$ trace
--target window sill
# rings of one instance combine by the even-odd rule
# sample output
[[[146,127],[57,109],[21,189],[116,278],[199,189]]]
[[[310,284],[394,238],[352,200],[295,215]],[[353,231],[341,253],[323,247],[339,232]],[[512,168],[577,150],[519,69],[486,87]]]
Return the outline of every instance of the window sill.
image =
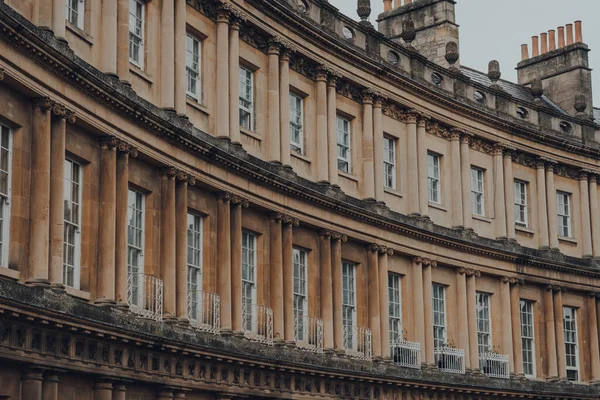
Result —
[[[82,299],[88,301],[90,301],[91,297],[90,293],[88,292],[77,289],[70,287],[65,287],[65,292],[71,296]]]
[[[428,203],[429,207],[440,210],[445,212],[449,211],[447,210],[449,209],[441,204],[429,201],[431,202]]]
[[[130,62],[129,67],[130,72],[131,72],[152,85],[154,83],[154,79],[139,67],[136,65]]]
[[[354,181],[358,183],[358,178],[357,178],[351,174],[338,170],[338,175],[341,177]]]
[[[515,225],[515,231],[520,232],[526,234],[533,235],[535,234],[535,230],[532,229],[524,226]]]
[[[294,157],[305,162],[309,164],[312,163],[312,160],[308,157],[302,154],[292,151],[290,153],[292,157]]]
[[[4,276],[12,279],[19,280],[21,275],[19,271],[10,269],[6,267],[0,267],[0,276]]]
[[[576,238],[570,237],[558,236],[558,240],[564,242],[572,243],[574,244],[578,244],[578,240]]]
[[[486,223],[490,223],[492,222],[490,218],[484,216],[473,214],[472,213],[472,218],[475,220],[481,221]]]
[[[401,198],[403,197],[403,194],[399,191],[398,190],[385,187],[384,188],[384,193],[385,193]]]
[[[201,112],[206,113],[204,114],[210,115],[210,113],[207,107],[200,103],[194,98],[188,95],[186,99],[186,103],[190,106],[196,109]]]
[[[255,132],[247,129],[240,126],[240,133],[241,133],[252,138],[256,140],[261,141],[264,139]]]
[[[94,45],[95,41],[93,37],[91,36],[86,32],[80,28],[74,25],[68,21],[64,21],[66,22],[66,29],[68,30],[90,45]]]

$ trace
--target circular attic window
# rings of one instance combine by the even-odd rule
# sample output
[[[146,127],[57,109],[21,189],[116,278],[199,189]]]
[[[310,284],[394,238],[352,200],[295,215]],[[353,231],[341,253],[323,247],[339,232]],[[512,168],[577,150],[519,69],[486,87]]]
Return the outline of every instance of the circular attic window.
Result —
[[[522,119],[527,119],[528,117],[529,112],[523,107],[518,107],[516,111],[516,114]]]
[[[476,91],[475,91],[473,96],[475,101],[478,103],[483,104],[485,100],[485,94],[482,92],[478,90]]]
[[[349,40],[353,40],[354,36],[354,34],[353,30],[346,26],[344,26],[342,32],[345,39]]]
[[[573,129],[572,125],[569,123],[565,121],[561,121],[559,125],[562,132],[568,134],[572,133]]]
[[[431,79],[433,83],[437,86],[441,86],[441,85],[443,81],[443,76],[440,74],[436,72],[433,72],[431,76]]]
[[[396,52],[392,51],[390,51],[389,50],[387,59],[389,63],[393,65],[397,65],[399,62],[399,56]]]

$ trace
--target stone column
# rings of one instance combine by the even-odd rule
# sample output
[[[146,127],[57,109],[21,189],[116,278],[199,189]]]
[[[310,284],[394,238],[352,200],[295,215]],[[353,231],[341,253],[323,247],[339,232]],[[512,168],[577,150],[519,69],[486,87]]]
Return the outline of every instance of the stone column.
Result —
[[[157,400],[169,400],[174,399],[174,388],[170,387],[164,387],[159,390],[157,397]]]
[[[186,65],[187,53],[186,11],[186,0],[174,0],[174,66],[175,70],[174,77],[174,106],[177,113],[181,115],[186,115],[187,83]]]
[[[230,78],[229,59],[229,31],[230,13],[228,9],[220,6],[217,16],[216,39],[217,56],[216,63],[216,84],[219,89],[216,93],[216,127],[217,137],[225,138],[230,136],[230,114],[229,101],[230,87],[229,82]],[[236,102],[236,112],[239,112],[239,98]],[[239,86],[239,77],[235,80]]]
[[[42,396],[43,400],[58,400],[58,391],[59,379],[57,374],[51,372],[45,376],[42,386],[42,391],[43,395]]]
[[[494,168],[495,178],[494,182],[495,186],[494,201],[495,211],[494,215],[496,222],[497,239],[507,239],[506,209],[509,205],[515,203],[505,203],[505,192],[503,160],[503,147],[501,144],[497,144],[494,149],[493,157],[494,161]]]
[[[420,213],[422,217],[427,217],[429,204],[428,197],[428,154],[427,145],[426,122],[426,118],[420,117],[417,123],[417,144],[418,158],[419,204]]]
[[[338,185],[338,166],[337,157],[338,153],[337,146],[337,99],[336,101],[337,94],[336,89],[339,76],[332,72],[329,75],[329,80],[327,84],[327,126],[328,148],[328,165],[329,169],[328,174],[330,184],[336,186]]]
[[[420,215],[419,190],[418,190],[420,182],[419,181],[418,156],[417,133],[417,113],[407,113],[406,117],[407,129],[407,143],[408,165],[408,185],[409,215],[415,216]]]
[[[126,400],[126,384],[116,383],[114,384],[113,395],[113,400]]]
[[[115,275],[116,297],[117,305],[121,307],[128,307],[127,290],[128,268],[128,257],[127,253],[128,235],[128,211],[129,159],[137,157],[137,150],[124,142],[119,142],[118,149],[116,180],[116,201],[115,264]]]
[[[317,124],[317,146],[316,150],[317,156],[317,181],[323,183],[329,182],[329,168],[328,164],[329,158],[328,146],[329,140],[327,110],[328,112],[327,89],[327,72],[319,68],[316,73],[316,102]]]
[[[587,300],[588,335],[590,346],[590,360],[591,368],[590,384],[596,384],[600,383],[600,359],[599,336],[597,320],[597,315],[596,292],[589,292]]]
[[[269,216],[270,226],[270,242],[269,246],[270,252],[270,305],[273,311],[273,335],[276,342],[283,342],[284,338],[284,314],[283,299],[284,295],[283,290],[283,276],[282,253],[283,249],[282,242],[282,214],[278,213],[274,213]]]
[[[554,297],[553,301],[554,309],[554,318],[556,338],[556,351],[557,355],[559,379],[566,382],[567,378],[566,363],[565,344],[564,327],[563,308],[562,293],[564,289],[560,287],[553,287]]]
[[[469,329],[469,350],[471,367],[473,372],[479,372],[479,359],[478,349],[477,326],[476,293],[476,277],[480,277],[480,272],[468,269],[467,274],[467,305]]]
[[[280,75],[280,87],[279,91],[280,95],[280,134],[281,138],[280,147],[280,160],[284,166],[291,166],[290,143],[290,93],[289,72],[290,50],[286,48],[282,47],[279,69]]]
[[[374,360],[381,360],[382,356],[381,345],[381,334],[380,301],[380,290],[382,290],[379,286],[379,276],[378,259],[379,245],[372,243],[368,248],[368,303],[369,325],[372,335],[372,353]],[[385,288],[387,291],[387,284]]]
[[[231,219],[231,265],[232,293],[231,297],[232,307],[232,325],[234,334],[239,335],[243,335],[242,317],[243,319],[242,294],[242,213],[244,208],[248,208],[249,204],[248,200],[234,195],[232,200]]]
[[[510,374],[514,377],[515,366],[513,350],[513,330],[512,326],[513,312],[511,305],[511,298],[510,277],[502,277],[500,280],[500,296],[501,304],[502,342],[502,352],[509,357]],[[517,304],[519,301],[517,298]]]
[[[472,368],[469,349],[469,327],[468,312],[467,297],[466,274],[466,268],[458,268],[456,276],[457,280],[456,290],[457,294],[457,305],[458,335],[458,347],[465,350],[465,366],[468,371]]]
[[[162,108],[174,110],[175,86],[175,48],[174,5],[174,0],[161,0],[161,14],[160,39],[161,43],[160,52],[160,93],[160,103]]]
[[[50,215],[49,211],[50,191],[51,145],[51,109],[54,105],[49,98],[35,99],[33,105],[33,131],[31,147],[32,156],[31,177],[30,232],[30,239],[28,284],[45,286],[49,284],[49,231]]]
[[[581,171],[579,177],[580,191],[581,205],[580,209],[581,213],[582,229],[583,255],[584,258],[590,258],[593,256],[592,245],[592,240],[590,204],[590,200],[588,182],[588,171]]]
[[[129,80],[129,4],[129,0],[118,0],[117,7],[117,74],[120,80],[125,84],[130,85]],[[185,0],[183,1],[185,5]]]
[[[176,203],[175,188],[177,171],[173,167],[169,167],[164,170],[161,182],[161,250],[160,254],[161,264],[161,277],[163,281],[163,305],[165,320],[174,320],[176,317],[176,253],[175,245],[176,237]]]
[[[222,334],[230,334],[232,330],[232,282],[231,278],[232,274],[231,245],[231,217],[230,202],[232,198],[231,194],[226,192],[220,192],[217,197],[217,283],[218,293],[220,297],[220,315]]]
[[[373,125],[373,95],[372,90],[368,89],[362,93],[362,104],[363,116],[362,120],[363,124],[362,128],[363,132],[362,139],[362,153],[363,175],[363,197],[364,199],[373,201],[375,199],[374,168],[374,148]]]
[[[329,353],[334,349],[333,306],[333,301],[331,257],[332,253],[331,248],[331,231],[324,230],[319,233],[319,253],[320,275],[320,301],[321,311],[320,315],[323,321],[324,350]]]
[[[503,157],[504,179],[505,190],[504,191],[505,197],[506,219],[507,238],[510,240],[516,240],[515,227],[514,195],[514,179],[512,167],[512,156],[514,152],[514,149],[505,148]]]
[[[65,40],[66,34],[66,21],[65,16],[66,0],[53,0],[52,5],[52,29],[56,38],[59,39]]]
[[[176,316],[179,321],[184,322],[188,322],[188,267],[187,255],[188,247],[188,183],[195,184],[195,179],[181,172],[177,173],[177,181],[175,190],[176,236],[175,240],[176,250],[175,260],[176,276]]]
[[[538,202],[537,206],[538,216],[538,225],[539,247],[542,249],[549,249],[548,219],[548,213],[546,192],[545,163],[541,158],[536,161],[537,181],[537,196]]]
[[[423,279],[422,277],[423,305],[423,314],[424,328],[425,348],[421,347],[422,354],[425,354],[425,359],[428,366],[435,366],[434,353],[433,319],[433,298],[432,275],[432,268],[436,266],[436,262],[425,258],[422,261]]]
[[[556,161],[546,161],[546,186],[548,218],[548,231],[550,248],[557,249],[559,245],[558,242],[558,226],[556,192],[554,182],[554,169],[556,165]]]
[[[21,400],[42,400],[43,371],[39,369],[32,368],[25,372],[21,379],[22,381]]]
[[[594,258],[600,257],[600,217],[598,195],[597,178],[597,174],[591,174],[589,180],[590,204],[590,208],[591,226],[592,234],[593,254]]]
[[[49,224],[50,228],[50,256],[49,279],[52,285],[59,288],[63,288],[64,257],[63,256],[64,234],[64,190],[65,174],[64,170],[65,160],[66,124],[67,113],[64,107],[55,107],[55,113],[58,116],[52,121],[51,128],[51,146],[50,169],[50,220]]]
[[[268,115],[267,114],[268,126],[268,141],[269,161],[275,161],[280,162],[281,141],[280,134],[280,112],[279,108],[280,102],[279,83],[279,58],[281,46],[278,39],[276,38],[270,41],[268,48],[268,56],[267,60],[268,68],[267,91]]]
[[[461,138],[461,164],[462,196],[463,218],[463,223],[464,229],[473,230],[472,217],[471,181],[471,173],[470,152],[469,143],[472,135],[470,134],[464,133]]]
[[[101,45],[100,67],[101,71],[111,76],[117,77],[117,0],[103,0],[101,6],[101,20],[102,34],[100,39]],[[64,8],[62,14],[64,24]]]
[[[345,351],[344,341],[342,305],[342,263],[341,244],[347,240],[346,236],[339,233],[332,233],[332,242],[331,246],[332,252],[331,258],[332,264],[332,281],[333,313],[334,346],[336,352],[344,353]]]
[[[283,253],[282,257],[283,273],[283,289],[284,323],[284,340],[289,344],[295,343],[294,328],[295,324],[294,315],[293,292],[293,282],[294,278],[293,273],[293,227],[299,225],[298,219],[288,216],[284,216],[283,221]]]
[[[549,381],[554,381],[558,379],[557,360],[557,347],[555,329],[554,308],[554,304],[552,290],[552,286],[548,284],[545,288],[544,299],[545,328],[546,346],[547,371],[546,380]]]
[[[515,278],[509,278],[508,283],[510,286],[510,325],[512,332],[512,354],[509,355],[513,361],[511,373],[519,377],[524,376],[523,369],[522,339],[520,309],[520,287],[523,283],[523,281]],[[503,282],[502,290],[505,290]],[[505,308],[503,304],[503,313]],[[503,329],[506,330],[506,325]]]
[[[100,380],[95,383],[94,389],[93,400],[112,400],[113,384],[108,381]]]
[[[413,294],[413,315],[415,316],[414,331],[415,341],[420,343],[421,354],[426,354],[426,350],[425,329],[433,328],[432,326],[426,328],[424,318],[425,315],[424,304],[423,276],[422,257],[413,257],[412,262],[412,284],[414,293]],[[426,357],[422,359],[422,365],[427,366],[428,361]],[[418,317],[423,315],[423,318]]]
[[[373,142],[374,148],[374,172],[375,198],[377,202],[384,203],[384,144],[384,135],[382,123],[382,101],[381,97],[377,96],[374,98],[373,109],[373,132],[374,138]]]
[[[232,143],[240,143],[241,138],[240,137],[239,100],[240,96],[240,72],[239,51],[240,44],[239,35],[241,20],[236,17],[232,17],[231,20],[229,32],[229,124],[231,139]]]
[[[381,334],[381,353],[384,360],[389,360],[391,357],[390,344],[389,309],[388,277],[389,272],[388,257],[394,254],[394,250],[386,247],[387,246],[379,246],[379,258],[378,262],[379,272],[379,299]]]
[[[461,131],[456,129],[451,129],[451,159],[452,191],[452,219],[453,227],[459,229],[463,228],[463,210],[461,186],[462,188],[461,179],[461,169],[460,146],[460,139]]]
[[[99,218],[97,288],[96,298],[95,302],[99,305],[110,305],[115,304],[115,276],[116,256],[115,251],[116,235],[116,149],[118,142],[115,138],[109,137],[101,140],[100,171],[100,189]]]

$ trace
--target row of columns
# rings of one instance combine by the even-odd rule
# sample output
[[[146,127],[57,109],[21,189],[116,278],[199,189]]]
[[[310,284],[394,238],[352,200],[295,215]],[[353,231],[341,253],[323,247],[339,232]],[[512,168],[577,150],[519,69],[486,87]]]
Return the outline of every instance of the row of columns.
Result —
[[[316,82],[317,142],[317,181],[321,183],[328,183],[334,186],[338,186],[337,143],[337,83],[340,77],[338,73],[332,69],[326,66],[320,66],[317,70],[315,78]]]

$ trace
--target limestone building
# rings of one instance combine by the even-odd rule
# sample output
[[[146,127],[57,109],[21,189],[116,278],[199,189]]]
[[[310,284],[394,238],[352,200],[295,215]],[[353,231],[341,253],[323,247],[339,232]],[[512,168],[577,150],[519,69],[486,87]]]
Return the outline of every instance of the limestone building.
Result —
[[[370,24],[370,1],[357,1],[359,23],[323,0],[0,0],[0,399],[21,400],[258,399],[600,399],[599,309],[600,293],[600,109],[593,108],[590,67],[579,21],[534,37],[531,46],[523,45],[517,84],[501,79],[499,62],[492,61],[486,74],[460,64],[459,27],[453,0],[384,1],[386,11]]]

